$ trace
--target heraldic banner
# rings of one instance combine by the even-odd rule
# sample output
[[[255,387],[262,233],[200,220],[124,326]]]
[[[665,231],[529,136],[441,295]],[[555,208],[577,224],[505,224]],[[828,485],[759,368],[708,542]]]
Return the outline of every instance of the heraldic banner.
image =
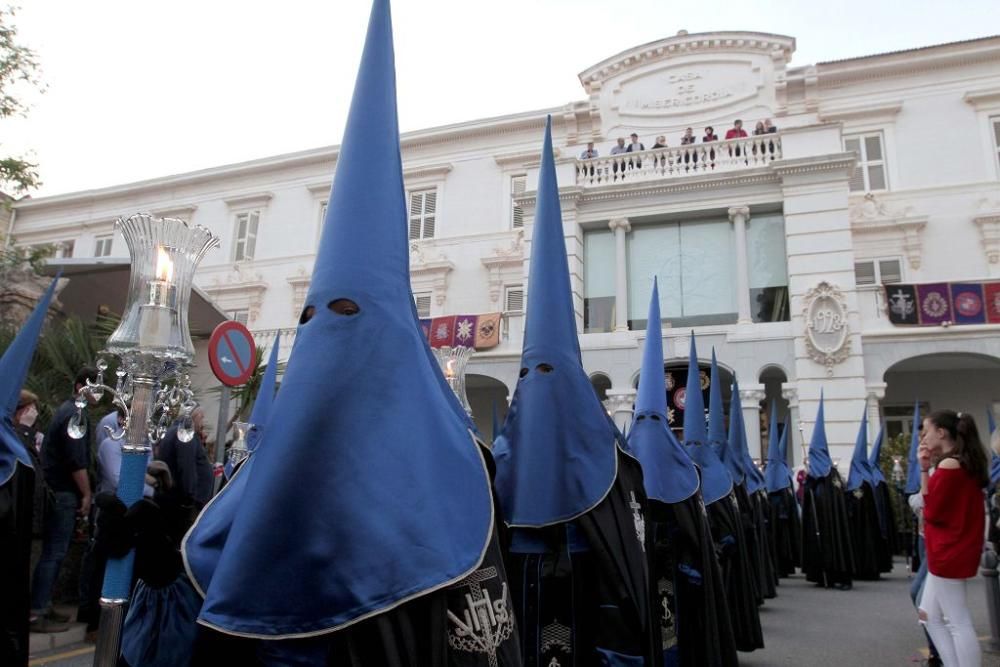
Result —
[[[446,347],[467,347],[483,350],[497,346],[500,342],[501,312],[475,315],[453,315],[420,320],[421,326],[430,343],[432,348]]]
[[[889,321],[896,325],[927,326],[1000,323],[1000,282],[955,282],[957,283],[909,284],[883,285],[887,302]]]

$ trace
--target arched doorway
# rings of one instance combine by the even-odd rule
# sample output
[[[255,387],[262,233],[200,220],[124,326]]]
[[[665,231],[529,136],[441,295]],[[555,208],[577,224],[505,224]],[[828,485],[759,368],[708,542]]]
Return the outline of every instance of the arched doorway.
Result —
[[[608,398],[607,392],[611,389],[612,383],[610,379],[607,375],[598,372],[590,376],[591,383],[598,398],[603,404]]]
[[[688,362],[679,360],[664,363],[664,377],[667,397],[668,422],[678,439],[683,439],[684,406],[687,404],[686,389],[688,374]],[[734,374],[731,370],[719,363],[719,381],[721,385],[727,431],[728,430],[729,412]],[[705,417],[707,421],[707,411],[709,407],[710,377],[711,370],[710,363],[699,361],[699,374],[703,400],[706,412]],[[634,387],[638,389],[639,377],[638,373],[634,380]]]
[[[886,385],[885,396],[880,406],[888,437],[909,435],[914,403],[920,401],[922,415],[934,410],[949,409],[969,413],[975,420],[983,441],[988,440],[987,412],[992,409],[996,415],[1000,406],[1000,358],[980,354],[956,352],[943,352],[912,357],[895,363],[885,372],[884,379]]]
[[[472,409],[473,419],[481,435],[488,443],[492,443],[495,436],[493,432],[493,411],[495,405],[498,422],[502,425],[508,411],[508,399],[507,388],[501,381],[489,376],[477,374],[466,374],[466,394]]]

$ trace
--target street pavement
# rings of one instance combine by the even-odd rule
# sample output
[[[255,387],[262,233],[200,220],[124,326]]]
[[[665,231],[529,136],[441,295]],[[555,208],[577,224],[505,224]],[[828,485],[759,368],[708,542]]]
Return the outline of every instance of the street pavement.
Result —
[[[777,599],[766,601],[761,613],[766,648],[749,654],[739,654],[742,667],[840,667],[847,665],[862,667],[917,666],[926,656],[926,644],[908,595],[910,580],[902,560],[897,559],[894,572],[875,582],[856,582],[852,591],[824,590],[806,582],[802,575],[782,580]],[[93,645],[80,643],[33,655],[29,664],[33,667],[84,667],[93,664]],[[977,577],[971,587],[969,600],[978,634],[985,640],[989,629],[983,578]],[[984,651],[983,667],[1000,667],[1000,653]]]
[[[852,590],[823,589],[806,582],[801,574],[781,581],[777,598],[766,602],[761,612],[765,649],[748,654],[740,654],[740,665],[746,667],[777,667],[806,665],[817,667],[852,665],[862,667],[919,665],[926,656],[926,642],[909,597],[910,580],[902,559],[897,559],[893,572],[874,582],[855,582]],[[978,635],[984,639],[990,634],[983,579],[978,576],[970,587],[969,602]],[[987,651],[984,644],[983,667],[1000,667],[1000,654]]]

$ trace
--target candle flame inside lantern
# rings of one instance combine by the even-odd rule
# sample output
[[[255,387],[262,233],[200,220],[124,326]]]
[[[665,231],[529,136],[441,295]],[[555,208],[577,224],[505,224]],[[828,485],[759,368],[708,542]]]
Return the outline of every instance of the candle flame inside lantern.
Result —
[[[157,247],[156,279],[170,283],[172,281],[174,267],[173,263],[169,255],[162,247]]]
[[[456,362],[453,358],[447,362],[446,367],[446,371],[445,371],[447,379],[452,379],[455,377],[455,373],[454,366]]]

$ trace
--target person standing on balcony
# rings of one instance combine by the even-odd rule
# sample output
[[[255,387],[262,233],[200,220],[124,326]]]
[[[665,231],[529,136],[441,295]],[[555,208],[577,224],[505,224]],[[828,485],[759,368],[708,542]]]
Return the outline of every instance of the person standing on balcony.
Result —
[[[753,135],[756,136],[765,134],[766,132],[765,126],[763,121],[758,121],[753,132]]]
[[[595,148],[594,142],[588,142],[586,150],[581,153],[580,159],[590,159],[597,158],[599,155],[598,151]]]
[[[619,137],[615,146],[611,147],[610,154],[613,156],[624,154],[627,150],[624,137]],[[620,166],[622,171],[624,171],[624,162],[616,158],[613,162],[613,169],[616,179]]]
[[[652,149],[663,148],[668,148],[665,137],[661,135],[656,138],[656,142],[653,146]]]
[[[633,132],[630,136],[631,141],[626,150],[627,153],[638,152],[644,151],[645,149],[644,145],[640,142],[637,133]],[[641,160],[637,159],[634,163],[631,159],[629,162],[629,168],[641,168]]]
[[[771,119],[766,119],[763,121],[765,133],[777,133],[777,127],[773,125]]]
[[[734,126],[728,130],[725,136],[725,139],[730,139],[743,138],[748,136],[745,130],[742,129],[742,120],[738,119],[734,121]]]
[[[685,131],[685,132],[681,139],[681,145],[690,145],[696,143],[696,139],[693,135],[693,129],[689,126]]]

